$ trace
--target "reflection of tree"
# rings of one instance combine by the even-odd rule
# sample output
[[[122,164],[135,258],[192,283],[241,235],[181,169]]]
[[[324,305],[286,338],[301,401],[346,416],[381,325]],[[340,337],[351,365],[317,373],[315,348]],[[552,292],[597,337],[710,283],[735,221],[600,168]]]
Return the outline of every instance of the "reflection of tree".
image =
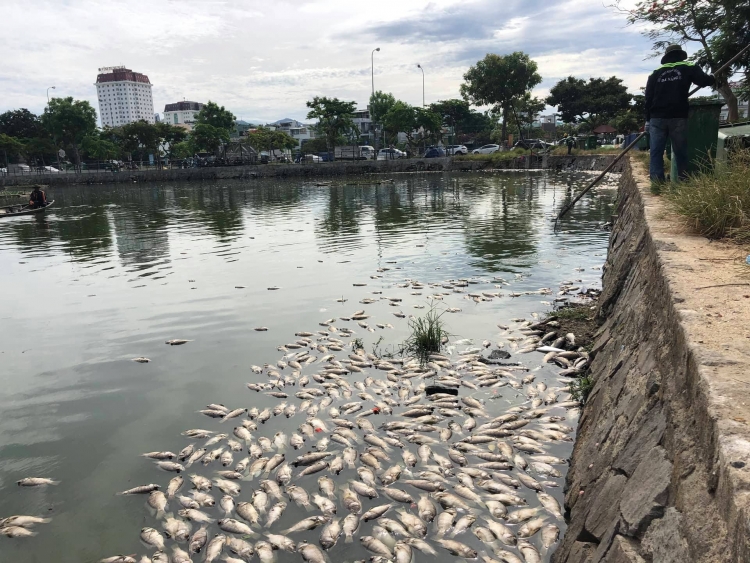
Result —
[[[182,213],[178,219],[181,222],[186,220],[190,223],[204,225],[210,233],[217,237],[220,242],[228,242],[240,235],[244,227],[242,212],[243,201],[242,194],[237,192],[237,188],[219,188],[202,185],[194,188],[178,188],[174,190],[175,206],[187,213]]]
[[[318,238],[324,240],[329,251],[345,246],[348,249],[364,246],[365,241],[359,236],[361,223],[363,214],[362,210],[363,190],[358,187],[350,186],[330,188],[328,195],[328,201],[323,213],[323,218],[316,223],[316,234]]]
[[[507,269],[508,265],[501,262],[510,258],[521,258],[536,252],[536,230],[533,225],[534,219],[542,213],[540,200],[533,186],[525,185],[524,177],[510,176],[494,176],[492,180],[482,179],[484,185],[490,184],[492,189],[478,200],[472,199],[472,211],[464,219],[464,233],[467,252],[472,256],[483,259],[483,266],[491,271]]]

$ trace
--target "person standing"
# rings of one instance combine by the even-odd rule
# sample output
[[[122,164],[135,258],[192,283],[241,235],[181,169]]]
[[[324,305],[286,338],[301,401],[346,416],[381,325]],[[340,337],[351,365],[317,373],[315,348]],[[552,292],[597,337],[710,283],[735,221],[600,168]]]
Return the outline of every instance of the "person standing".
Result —
[[[570,155],[575,144],[575,139],[571,136],[569,136],[566,132],[565,137],[565,142],[567,146],[567,154]]]
[[[650,136],[650,164],[649,171],[652,182],[665,182],[664,163],[664,155],[667,139],[671,140],[672,148],[676,161],[679,179],[686,178],[688,162],[687,137],[688,131],[689,91],[692,84],[702,87],[716,86],[715,76],[706,74],[701,68],[686,60],[687,54],[680,45],[669,45],[661,61],[661,65],[649,76],[645,93],[646,119],[645,130]]]

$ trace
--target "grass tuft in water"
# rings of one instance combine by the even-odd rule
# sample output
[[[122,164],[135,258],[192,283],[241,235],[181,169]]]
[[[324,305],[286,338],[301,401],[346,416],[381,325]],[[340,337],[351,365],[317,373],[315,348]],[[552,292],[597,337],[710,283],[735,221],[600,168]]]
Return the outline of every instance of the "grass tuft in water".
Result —
[[[364,341],[360,338],[356,338],[352,341],[351,346],[353,350],[364,349]]]
[[[712,239],[726,238],[741,243],[750,243],[750,150],[741,150],[733,153],[726,165],[716,164],[715,171],[706,171],[692,176],[686,181],[665,187],[665,195],[671,209],[685,218],[689,226],[700,234]]]
[[[445,324],[441,317],[444,313],[439,313],[433,308],[423,317],[414,318],[409,320],[409,327],[411,334],[402,347],[402,353],[415,356],[422,363],[426,362],[430,354],[437,353],[441,351],[444,339],[447,339],[450,335],[445,328]]]

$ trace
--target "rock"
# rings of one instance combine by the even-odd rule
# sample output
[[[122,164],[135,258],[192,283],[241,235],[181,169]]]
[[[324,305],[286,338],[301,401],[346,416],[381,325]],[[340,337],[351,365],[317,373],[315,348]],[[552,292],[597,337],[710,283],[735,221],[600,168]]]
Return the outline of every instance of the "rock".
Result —
[[[504,350],[496,349],[495,348],[490,354],[488,358],[492,360],[500,360],[507,359],[511,357],[511,354]]]
[[[653,519],[661,517],[664,513],[664,509],[668,496],[672,468],[672,464],[666,457],[666,452],[662,447],[657,446],[647,453],[643,458],[623,490],[620,506],[621,513],[625,522],[622,529],[625,534],[632,535],[643,533]]]
[[[604,558],[602,559],[602,563],[647,563],[639,554],[637,548],[637,542],[629,538],[618,535],[613,540],[612,545]],[[662,559],[654,559],[654,562],[664,563]],[[682,561],[688,561],[686,559]]]
[[[642,459],[643,455],[647,453],[660,443],[666,428],[666,421],[661,404],[657,402],[654,407],[642,418],[636,422],[637,430],[619,453],[612,467],[619,470],[629,476],[633,474]]]
[[[679,563],[690,560],[686,540],[680,536],[679,531],[682,527],[682,514],[673,507],[669,507],[665,512],[663,517],[652,522],[642,540],[641,545],[644,552],[650,555],[652,560],[661,563]]]
[[[619,474],[611,473],[602,485],[589,488],[585,493],[589,498],[590,506],[588,506],[585,529],[600,541],[603,537],[612,523],[618,521],[619,503],[628,480],[626,476]]]

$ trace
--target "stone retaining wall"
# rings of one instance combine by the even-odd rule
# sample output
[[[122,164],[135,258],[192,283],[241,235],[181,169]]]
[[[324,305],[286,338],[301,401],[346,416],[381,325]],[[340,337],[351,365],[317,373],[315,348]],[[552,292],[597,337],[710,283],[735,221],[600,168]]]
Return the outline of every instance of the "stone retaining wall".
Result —
[[[482,171],[494,169],[510,169],[539,168],[561,170],[603,170],[614,157],[610,155],[594,156],[588,155],[577,157],[558,156],[540,157],[522,157],[502,162],[495,166],[489,161],[454,159],[450,157],[445,158],[384,161],[343,161],[317,164],[261,165],[191,169],[153,170],[74,174],[66,173],[43,175],[12,175],[0,177],[0,188],[38,184],[52,185],[151,182],[208,181],[229,179],[282,178],[294,177],[311,178],[334,178],[344,176],[422,172],[457,171],[461,172]]]
[[[750,298],[750,288],[740,289],[730,283],[737,275],[731,249],[690,234],[679,234],[679,223],[664,213],[661,200],[648,192],[645,169],[633,159],[620,182],[619,208],[611,236],[598,314],[604,320],[593,348],[592,376],[595,382],[579,422],[578,436],[567,480],[566,509],[570,527],[552,559],[554,563],[606,562],[611,563],[733,562],[750,561],[748,508],[750,455],[750,349],[741,319],[748,312],[742,298]]]

